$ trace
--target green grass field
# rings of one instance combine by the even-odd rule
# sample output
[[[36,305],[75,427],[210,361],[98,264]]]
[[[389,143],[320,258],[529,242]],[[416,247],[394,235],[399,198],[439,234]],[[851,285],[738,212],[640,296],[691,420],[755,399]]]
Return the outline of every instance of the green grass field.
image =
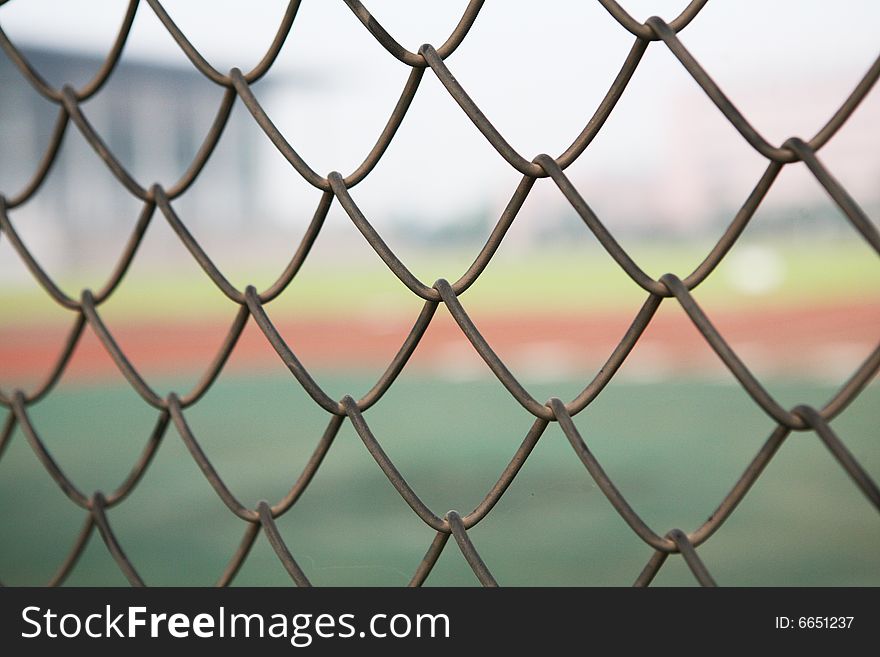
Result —
[[[773,424],[734,384],[680,381],[661,386],[614,383],[575,420],[589,445],[631,504],[656,531],[696,528],[714,509],[770,434]],[[734,515],[699,551],[707,566],[721,585],[880,585],[880,524],[875,511],[813,433],[791,435]],[[470,536],[501,585],[630,585],[652,553],[613,511],[555,425],[549,428],[506,495]],[[415,490],[435,512],[471,511],[494,482],[530,426],[529,417],[495,380],[447,384],[407,373],[366,416],[378,439]],[[279,524],[292,552],[315,585],[403,585],[408,581],[433,536],[396,493],[347,422],[308,491]],[[211,490],[172,426],[149,471],[134,493],[108,515],[121,543],[147,583],[155,585],[206,585],[214,582],[238,544],[243,527]],[[328,419],[288,377],[224,377],[186,416],[207,454],[235,494],[246,504],[281,498],[298,474]],[[111,490],[123,479],[146,439],[156,415],[125,385],[79,386],[63,383],[60,389],[32,409],[33,421],[61,466],[83,491]],[[63,558],[84,518],[46,474],[19,431],[0,460],[0,581],[18,586],[45,582]],[[880,388],[873,384],[832,425],[874,479],[880,479],[880,452],[877,448]],[[126,584],[96,533],[68,583],[72,585]],[[286,585],[291,583],[262,536],[235,583],[242,585]],[[431,585],[476,585],[476,580],[452,541],[427,583]],[[834,391],[823,386],[770,381],[769,388],[785,406],[799,402],[821,405]],[[372,383],[363,377],[318,376],[329,394],[362,393]],[[693,580],[680,558],[672,558],[655,581],[657,585],[691,585]],[[529,385],[537,398],[574,395],[578,382]]]
[[[844,301],[877,300],[880,269],[876,256],[862,241],[851,236],[847,239],[760,240],[737,245],[707,280],[696,289],[697,299],[709,309],[784,304],[792,305]],[[551,248],[515,253],[504,246],[462,299],[468,308],[482,311],[579,312],[638,308],[646,295],[600,247]],[[373,253],[350,260],[318,253],[309,259],[285,293],[271,304],[273,316],[339,316],[343,314],[400,313],[411,316],[421,303]],[[195,264],[186,259],[183,269],[142,271],[137,263],[113,296],[101,309],[114,319],[129,321],[174,317],[178,322],[231,317],[231,304]],[[710,252],[711,243],[644,243],[623,245],[631,249],[634,260],[654,278],[672,271],[683,278]],[[60,310],[32,280],[24,284],[0,285],[0,308],[15,308],[17,312],[0,315],[0,326],[67,319],[70,313]],[[479,247],[466,251],[417,252],[400,256],[416,275],[428,285],[441,276],[453,281],[466,271]],[[220,266],[240,289],[251,283],[264,290],[287,264],[281,259],[269,266],[264,262],[245,271]],[[63,289],[75,298],[83,287],[99,288],[108,273],[92,271],[58,279]],[[766,258],[770,258],[770,283],[761,288],[761,277],[768,277]],[[755,246],[761,251],[755,263]],[[748,290],[750,281],[760,287]]]

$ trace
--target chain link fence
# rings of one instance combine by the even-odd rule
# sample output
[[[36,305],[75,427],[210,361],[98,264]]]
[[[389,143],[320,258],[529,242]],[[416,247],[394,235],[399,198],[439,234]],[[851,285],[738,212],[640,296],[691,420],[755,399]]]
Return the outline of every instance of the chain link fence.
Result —
[[[695,301],[692,291],[709,277],[736,242],[786,164],[802,161],[872,250],[880,253],[880,235],[876,226],[816,155],[838,131],[880,78],[878,58],[827,123],[809,140],[792,137],[779,146],[767,143],[677,38],[708,2],[694,0],[672,22],[653,17],[640,24],[613,0],[599,0],[613,19],[633,37],[633,45],[610,89],[579,135],[561,155],[524,157],[507,142],[458,82],[446,61],[466,38],[484,3],[472,0],[447,40],[438,47],[427,44],[414,53],[401,46],[358,0],[344,2],[387,53],[410,71],[401,95],[373,148],[354,172],[321,174],[312,169],[275,125],[254,93],[254,84],[268,72],[293,28],[300,2],[292,0],[264,57],[251,71],[216,71],[178,28],[158,0],[131,0],[114,44],[92,80],[80,88],[50,86],[1,29],[0,45],[25,79],[59,114],[42,162],[21,191],[0,193],[0,236],[10,244],[47,295],[73,317],[69,334],[48,376],[32,390],[0,389],[0,404],[8,410],[0,435],[0,455],[18,427],[37,457],[71,503],[86,512],[82,530],[49,585],[64,583],[95,530],[132,586],[145,584],[108,522],[107,510],[121,505],[150,469],[151,461],[168,433],[176,432],[218,496],[243,525],[241,542],[216,584],[231,584],[261,531],[296,585],[309,586],[309,578],[287,545],[275,522],[294,506],[311,482],[342,425],[349,421],[378,466],[411,509],[436,534],[409,583],[415,587],[425,582],[451,536],[482,585],[495,586],[496,581],[468,532],[487,516],[517,475],[550,423],[557,422],[586,470],[635,535],[655,551],[634,583],[648,586],[669,555],[681,555],[700,585],[716,584],[697,550],[724,524],[792,432],[814,433],[875,508],[880,509],[880,489],[828,424],[854,400],[880,369],[880,345],[870,354],[824,406],[783,408],[757,379]],[[706,258],[689,275],[651,278],[618,242],[564,171],[583,154],[615,108],[649,46],[668,49],[746,142],[768,161],[765,171]],[[592,453],[574,419],[603,392],[663,303],[677,303],[756,404],[777,426],[706,522],[692,531],[650,527],[624,497]],[[606,251],[645,294],[645,301],[603,367],[574,399],[539,401],[517,380],[473,322],[460,298],[489,265],[537,179],[549,177]],[[425,282],[416,277],[385,242],[350,191],[368,177],[395,136],[426,74],[435,76],[488,143],[522,178],[480,252],[459,280]],[[473,511],[440,514],[427,506],[394,465],[363,414],[382,400],[417,348],[439,305],[444,304],[470,343],[514,399],[534,417],[534,423],[489,492]],[[338,203],[386,266],[424,305],[400,348],[375,385],[361,399],[329,397],[297,357],[295,344],[285,342],[267,310],[298,275],[333,203]],[[171,203],[185,194],[212,156],[235,104],[242,102],[266,136],[301,177],[322,193],[309,227],[284,271],[265,289],[234,287],[202,248]],[[215,382],[250,319],[259,328],[296,381],[328,416],[327,425],[308,462],[284,498],[248,508],[230,491],[203,450],[185,415]],[[175,184],[164,186],[137,180],[119,161],[82,109],[83,102],[99,93],[114,72],[138,11],[153,11],[197,71],[225,91],[211,127],[189,168]],[[101,317],[101,308],[121,283],[150,224],[165,220],[207,276],[238,310],[212,363],[192,390],[160,396],[134,367]],[[123,187],[144,205],[136,226],[105,286],[71,296],[55,282],[15,230],[14,211],[38,195],[72,123]],[[50,394],[69,362],[88,324],[143,403],[159,411],[155,427],[126,479],[111,493],[82,490],[58,465],[31,420],[30,407]]]

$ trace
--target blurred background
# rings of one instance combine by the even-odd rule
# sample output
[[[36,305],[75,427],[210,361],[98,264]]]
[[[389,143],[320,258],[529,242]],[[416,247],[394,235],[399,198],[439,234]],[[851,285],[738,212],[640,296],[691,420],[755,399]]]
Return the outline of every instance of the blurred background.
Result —
[[[785,167],[743,235],[695,297],[744,361],[784,406],[825,403],[876,346],[880,320],[880,262],[801,162]],[[603,129],[566,173],[602,221],[647,273],[687,275],[704,258],[758,181],[767,164],[737,133],[662,43],[653,43]],[[691,531],[713,512],[775,426],[747,396],[674,301],[666,301],[610,386],[576,420],[584,438],[633,507],[661,534],[676,526]],[[539,179],[489,267],[460,300],[497,353],[537,399],[573,397],[589,382],[622,337],[646,296],[609,257],[551,181]],[[816,134],[878,57],[877,2],[750,1],[709,3],[682,33],[681,40],[751,123],[773,144]],[[489,1],[447,66],[489,119],[524,158],[564,151],[594,113],[635,40],[598,3]],[[460,277],[482,247],[521,178],[489,145],[429,70],[401,127],[376,169],[350,194],[396,254],[424,283]],[[530,416],[505,392],[442,306],[405,371],[366,419],[397,467],[434,512],[470,511],[488,491],[530,428]],[[812,433],[792,435],[728,523],[699,551],[718,583],[732,585],[879,585],[880,529],[871,506]],[[276,64],[252,90],[284,136],[317,173],[354,171],[381,133],[410,71],[381,47],[343,3],[304,0]],[[557,427],[551,426],[497,508],[470,535],[502,585],[629,585],[650,556],[593,483]],[[266,309],[300,360],[333,398],[366,393],[399,348],[421,308],[335,203],[309,257],[292,284]],[[311,219],[321,194],[293,171],[239,101],[215,152],[191,189],[172,206],[232,284],[264,289],[283,271]],[[408,581],[434,535],[399,498],[347,422],[308,491],[278,523],[293,554],[315,585],[400,585]],[[308,459],[328,419],[296,383],[252,321],[215,386],[185,416],[229,488],[246,504],[282,498]],[[145,2],[141,5],[118,68],[102,91],[82,105],[83,114],[141,185],[172,185],[194,159],[224,92],[196,71]],[[99,311],[118,342],[157,392],[187,392],[212,360],[236,312],[157,213],[123,283]],[[210,584],[234,552],[244,526],[218,500],[172,427],[142,483],[109,517],[125,550],[148,584]],[[37,260],[70,297],[103,286],[142,209],[70,125],[54,168],[33,200],[9,212],[10,221]],[[156,421],[88,328],[56,390],[30,409],[34,424],[62,468],[85,491],[114,489],[127,473]],[[0,581],[37,585],[49,578],[70,548],[84,516],[58,490],[17,429],[0,462]],[[0,5],[0,26],[49,84],[81,86],[91,79],[114,40],[127,3],[17,0]],[[0,389],[29,389],[46,378],[74,316],[49,299],[4,236],[0,240]],[[253,68],[270,44],[287,3],[165,1],[162,6],[217,70]],[[11,198],[27,184],[46,149],[58,109],[36,93],[7,56],[0,53],[0,193]],[[871,218],[880,216],[880,95],[875,88],[818,156]],[[414,52],[423,43],[442,44],[467,4],[372,0],[366,7],[399,42]],[[870,474],[880,473],[878,387],[872,383],[832,426]],[[69,584],[122,584],[124,579],[95,535]],[[286,575],[262,536],[235,583],[286,584]],[[477,581],[451,543],[427,584],[471,585]],[[623,4],[633,16],[675,18],[686,2],[639,0]],[[662,569],[657,584],[691,584],[686,567],[675,558]]]

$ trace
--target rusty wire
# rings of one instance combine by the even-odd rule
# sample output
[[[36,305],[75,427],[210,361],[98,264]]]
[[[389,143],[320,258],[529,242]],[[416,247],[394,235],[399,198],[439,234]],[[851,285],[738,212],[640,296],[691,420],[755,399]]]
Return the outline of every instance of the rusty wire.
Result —
[[[251,87],[271,68],[293,25],[300,2],[291,0],[266,54],[251,71],[218,72],[194,47],[157,0],[144,0],[200,74],[225,90],[212,125],[190,166],[173,185],[141,184],[120,163],[80,108],[82,103],[99,92],[118,64],[140,3],[131,0],[114,43],[94,78],[81,88],[50,86],[0,27],[0,47],[44,100],[58,106],[58,118],[43,158],[27,184],[18,193],[0,194],[0,230],[49,297],[73,314],[70,332],[52,369],[33,390],[0,390],[0,404],[11,411],[0,431],[0,455],[18,426],[39,460],[71,502],[86,511],[83,527],[49,585],[60,585],[71,572],[95,529],[130,584],[145,585],[114,533],[105,511],[121,503],[144,476],[171,423],[222,502],[245,523],[241,542],[216,584],[230,585],[261,530],[296,585],[309,586],[309,580],[286,545],[275,521],[294,505],[310,483],[346,418],[382,471],[418,517],[437,533],[409,584],[421,586],[452,536],[482,585],[498,585],[468,534],[492,509],[510,485],[550,423],[557,421],[578,458],[617,512],[637,536],[656,551],[634,583],[647,586],[670,554],[680,554],[700,585],[716,584],[696,551],[728,519],[791,432],[814,432],[873,505],[880,510],[880,490],[828,424],[854,400],[880,368],[880,346],[876,347],[832,398],[820,409],[801,405],[787,410],[773,398],[725,340],[691,295],[733,247],[785,164],[803,161],[856,231],[880,254],[880,232],[816,155],[853,113],[880,77],[880,56],[824,127],[808,140],[792,137],[778,147],[767,142],[730,101],[677,37],[708,1],[694,0],[670,23],[654,16],[641,25],[613,0],[599,0],[610,16],[636,39],[611,87],[576,139],[556,159],[544,153],[527,160],[506,141],[454,77],[445,60],[461,45],[483,6],[483,0],[472,0],[447,40],[438,48],[426,44],[414,53],[401,46],[358,0],[344,0],[355,16],[389,53],[411,71],[383,131],[361,164],[347,176],[334,171],[322,176],[310,167],[268,117]],[[663,43],[752,148],[769,160],[765,171],[706,258],[683,279],[671,273],[654,280],[621,247],[564,172],[582,154],[607,120],[652,40]],[[661,533],[651,528],[628,503],[590,450],[573,418],[591,403],[615,375],[664,300],[674,298],[730,372],[777,426],[706,523],[688,533],[677,528]],[[611,257],[646,294],[645,301],[606,362],[574,399],[539,401],[513,376],[471,319],[459,298],[486,269],[538,178],[549,177]],[[428,69],[438,79],[491,146],[523,176],[485,244],[465,273],[455,281],[422,282],[398,259],[360,209],[349,191],[368,176],[392,141]],[[511,396],[536,419],[506,467],[482,501],[467,515],[453,510],[440,516],[426,505],[399,472],[362,414],[380,400],[406,365],[442,302],[467,338]],[[272,323],[266,307],[292,283],[336,201],[386,265],[424,305],[395,357],[373,387],[358,400],[348,395],[337,401],[322,390]],[[185,193],[205,166],[220,139],[234,104],[239,101],[299,175],[322,193],[310,225],[286,268],[267,289],[235,288],[212,261],[177,214],[171,202]],[[235,497],[215,470],[185,418],[185,410],[197,402],[217,378],[251,317],[299,384],[329,416],[327,427],[302,471],[283,499],[248,508]],[[133,366],[98,312],[123,279],[157,210],[210,279],[237,308],[224,341],[210,365],[190,391],[160,397]],[[36,196],[55,160],[65,132],[72,122],[123,187],[144,203],[140,217],[111,275],[101,289],[70,296],[52,280],[16,232],[9,212]],[[28,408],[49,393],[65,369],[88,323],[133,389],[157,412],[156,424],[127,478],[111,494],[82,492],[57,465],[31,420]]]

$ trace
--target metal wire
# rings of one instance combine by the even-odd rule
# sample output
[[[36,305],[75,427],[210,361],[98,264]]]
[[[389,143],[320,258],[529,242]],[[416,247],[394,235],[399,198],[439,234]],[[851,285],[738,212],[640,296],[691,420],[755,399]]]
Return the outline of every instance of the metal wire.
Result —
[[[181,179],[168,186],[140,184],[119,161],[86,117],[81,105],[100,91],[115,69],[141,3],[131,0],[116,38],[97,74],[81,88],[50,86],[0,27],[0,47],[35,90],[58,109],[58,118],[44,156],[31,178],[18,193],[0,194],[0,230],[48,296],[74,316],[70,332],[45,380],[31,390],[0,390],[0,404],[10,411],[0,433],[0,458],[18,426],[39,460],[71,502],[85,511],[84,525],[49,585],[63,584],[96,529],[111,555],[132,586],[144,584],[116,537],[105,511],[121,503],[143,478],[171,423],[224,505],[245,525],[242,541],[216,584],[230,585],[261,530],[295,584],[308,587],[309,580],[288,548],[274,520],[286,513],[306,490],[343,423],[348,420],[383,473],[415,514],[437,533],[409,585],[421,586],[452,536],[480,582],[489,587],[498,585],[468,533],[492,511],[551,422],[557,422],[594,482],[635,534],[656,551],[634,584],[648,585],[671,554],[680,554],[701,586],[716,583],[696,551],[730,516],[791,432],[814,432],[871,503],[880,511],[880,489],[828,424],[855,399],[880,368],[880,344],[832,398],[820,409],[799,405],[788,411],[774,399],[720,334],[691,294],[712,272],[733,246],[785,165],[802,160],[855,230],[880,254],[880,233],[875,225],[816,155],[848,119],[880,77],[880,56],[826,125],[807,141],[794,137],[777,146],[768,143],[736,108],[677,37],[708,1],[694,0],[670,23],[655,16],[640,24],[613,0],[599,0],[612,18],[636,39],[611,87],[576,139],[557,159],[543,153],[527,160],[503,138],[455,78],[446,62],[466,37],[484,2],[472,0],[446,42],[437,48],[427,44],[414,53],[401,46],[358,0],[343,0],[357,18],[390,55],[412,70],[386,125],[360,166],[347,175],[333,171],[322,177],[301,157],[268,116],[251,88],[271,67],[292,28],[300,2],[291,0],[266,55],[249,73],[216,71],[178,28],[158,0],[145,1],[199,73],[226,90],[207,136]],[[705,260],[683,279],[670,273],[653,280],[614,238],[564,172],[594,139],[624,92],[646,49],[656,40],[668,48],[748,144],[768,160],[768,167]],[[638,515],[598,462],[573,419],[601,393],[637,342],[662,302],[674,299],[759,408],[777,425],[710,519],[689,533],[677,529],[657,533]],[[549,177],[620,268],[646,293],[646,300],[603,367],[573,400],[538,402],[514,376],[475,325],[459,298],[486,269],[538,178]],[[423,283],[400,261],[359,207],[349,191],[368,176],[389,146],[427,72],[433,73],[496,152],[523,176],[487,241],[467,271],[454,282]],[[440,304],[445,304],[466,337],[510,395],[536,419],[507,466],[481,502],[466,516],[453,510],[439,516],[426,505],[399,472],[362,414],[380,400],[407,364]],[[296,276],[336,201],[386,265],[425,304],[400,348],[378,381],[359,401],[348,395],[336,401],[319,386],[275,327],[266,308]],[[242,291],[229,282],[179,218],[171,202],[184,194],[205,166],[220,139],[235,102],[240,102],[301,178],[323,192],[310,225],[284,272],[262,292],[249,285]],[[327,428],[289,492],[273,505],[263,500],[252,510],[238,501],[215,470],[186,419],[185,410],[198,402],[216,379],[251,317],[299,384],[329,416]],[[222,346],[192,390],[160,397],[138,372],[101,318],[100,309],[124,277],[157,210],[208,277],[237,308]],[[56,158],[62,140],[71,122],[124,188],[143,203],[140,218],[110,277],[100,290],[68,294],[55,283],[17,234],[9,212],[35,198]],[[54,460],[31,420],[28,408],[49,394],[65,369],[86,325],[90,326],[132,388],[158,413],[155,427],[126,479],[110,494],[82,492]]]

